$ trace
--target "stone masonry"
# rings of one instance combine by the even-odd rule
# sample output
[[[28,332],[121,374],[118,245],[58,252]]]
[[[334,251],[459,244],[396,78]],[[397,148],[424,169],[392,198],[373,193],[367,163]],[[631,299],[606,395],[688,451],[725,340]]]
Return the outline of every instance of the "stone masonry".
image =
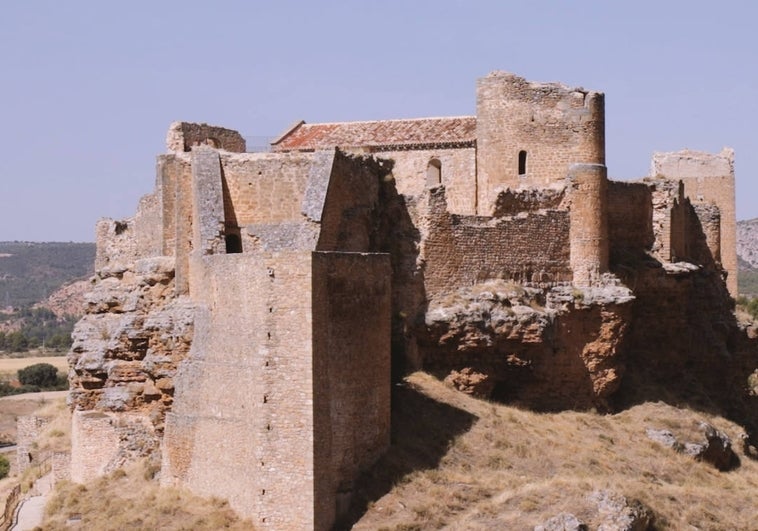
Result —
[[[534,83],[509,73],[495,72],[477,82],[477,116],[321,124],[297,123],[272,143],[271,153],[245,153],[245,141],[237,132],[205,124],[173,123],[167,136],[167,152],[158,157],[155,191],[141,200],[134,218],[98,222],[96,270],[85,316],[77,326],[69,359],[73,415],[71,479],[82,483],[138,458],[161,464],[160,481],[226,500],[260,529],[330,529],[345,513],[357,480],[390,446],[390,382],[410,369],[426,369],[466,392],[550,410],[566,406],[606,408],[620,388],[625,369],[625,342],[635,311],[635,280],[699,275],[733,290],[736,285],[733,152],[716,155],[688,152],[655,155],[652,176],[628,184],[610,181],[606,167],[604,94],[554,83]]]

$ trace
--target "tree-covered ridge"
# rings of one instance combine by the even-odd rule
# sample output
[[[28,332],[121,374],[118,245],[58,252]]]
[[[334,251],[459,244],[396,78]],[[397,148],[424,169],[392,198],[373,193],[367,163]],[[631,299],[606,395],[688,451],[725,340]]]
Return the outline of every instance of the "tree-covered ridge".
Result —
[[[0,351],[15,352],[22,352],[41,347],[59,351],[66,351],[71,345],[71,332],[79,316],[57,317],[52,311],[46,308],[26,308],[10,313],[0,313],[0,323],[11,320],[22,323],[19,329],[5,332],[0,331]]]
[[[12,307],[17,309],[31,306],[44,299],[65,283],[80,278],[90,276],[94,271],[95,243],[29,242],[0,242],[0,308]]]

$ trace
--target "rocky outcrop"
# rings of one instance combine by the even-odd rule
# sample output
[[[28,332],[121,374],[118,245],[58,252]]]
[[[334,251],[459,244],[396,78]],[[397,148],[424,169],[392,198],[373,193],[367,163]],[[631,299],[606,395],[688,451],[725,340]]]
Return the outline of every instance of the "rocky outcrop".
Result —
[[[158,450],[166,411],[170,409],[173,399],[173,377],[179,364],[188,352],[193,332],[193,305],[187,300],[174,297],[174,260],[168,256],[138,260],[132,265],[100,269],[93,279],[92,291],[86,296],[86,314],[74,328],[72,349],[69,354],[70,405],[77,411],[94,410],[116,414],[129,413],[120,421],[119,432],[122,449],[130,455],[149,454]]]
[[[730,437],[707,422],[700,422],[698,429],[702,434],[705,440],[698,442],[687,441],[681,442],[670,430],[649,428],[646,431],[648,438],[664,446],[694,458],[699,461],[703,461],[722,471],[726,471],[734,468],[739,465],[739,458],[733,450]]]
[[[588,527],[583,523],[573,514],[564,512],[550,518],[541,524],[534,527],[534,531],[587,531]]]
[[[460,390],[479,397],[513,400],[540,409],[607,407],[607,399],[618,389],[624,370],[622,346],[629,313],[630,291],[609,280],[606,286],[582,290],[565,285],[545,290],[502,281],[491,281],[466,288],[431,301],[420,343],[426,367]]]
[[[629,499],[619,493],[607,490],[599,490],[592,493],[588,498],[596,505],[598,514],[600,518],[600,522],[597,528],[598,531],[647,531],[654,524],[654,514],[638,500]]]

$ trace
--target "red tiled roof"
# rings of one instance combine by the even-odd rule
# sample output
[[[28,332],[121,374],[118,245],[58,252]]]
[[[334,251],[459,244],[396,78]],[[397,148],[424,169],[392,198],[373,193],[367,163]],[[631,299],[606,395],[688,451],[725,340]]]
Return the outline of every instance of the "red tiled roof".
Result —
[[[302,122],[272,144],[275,151],[325,149],[336,147],[390,147],[434,145],[463,145],[475,142],[476,117],[471,116],[461,117],[413,119],[399,120],[308,124]]]

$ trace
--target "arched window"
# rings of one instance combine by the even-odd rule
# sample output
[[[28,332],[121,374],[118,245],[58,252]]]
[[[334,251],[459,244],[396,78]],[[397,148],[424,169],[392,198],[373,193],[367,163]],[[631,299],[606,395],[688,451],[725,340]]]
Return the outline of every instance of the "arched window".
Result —
[[[526,175],[527,161],[527,152],[521,149],[518,156],[518,176],[522,176]]]
[[[242,253],[242,248],[241,239],[239,235],[235,234],[228,234],[225,236],[226,252],[227,254]]]
[[[426,182],[426,187],[433,187],[441,184],[441,163],[437,158],[430,160],[427,167]]]

